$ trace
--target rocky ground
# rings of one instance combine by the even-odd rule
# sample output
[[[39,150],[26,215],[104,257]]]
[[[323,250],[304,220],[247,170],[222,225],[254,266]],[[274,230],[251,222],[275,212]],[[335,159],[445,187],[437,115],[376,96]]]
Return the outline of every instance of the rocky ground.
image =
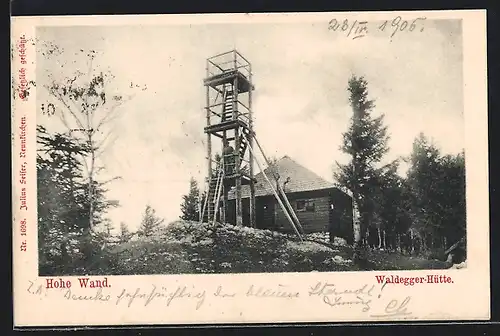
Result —
[[[164,228],[155,237],[141,238],[113,247],[107,254],[107,263],[100,263],[99,269],[94,272],[111,275],[116,274],[153,274],[238,273],[287,272],[383,270],[445,269],[451,267],[451,263],[407,256],[394,252],[371,250],[368,254],[369,264],[362,269],[352,262],[352,247],[346,244],[342,238],[330,243],[326,234],[308,234],[301,243],[296,237],[270,231],[227,225],[219,225],[215,231],[212,226],[195,222],[177,221]]]

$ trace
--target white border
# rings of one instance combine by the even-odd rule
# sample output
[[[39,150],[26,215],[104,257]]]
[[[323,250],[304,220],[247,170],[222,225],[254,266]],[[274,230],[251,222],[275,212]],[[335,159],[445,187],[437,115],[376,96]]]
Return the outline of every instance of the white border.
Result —
[[[113,286],[104,292],[114,297],[108,302],[66,300],[63,291],[42,289],[40,293],[29,293],[28,289],[35,290],[45,281],[37,276],[36,180],[35,165],[36,88],[32,88],[28,101],[14,100],[12,113],[14,209],[13,227],[14,267],[14,319],[16,326],[112,325],[149,324],[245,323],[391,321],[403,319],[420,320],[487,320],[490,316],[489,253],[489,202],[488,193],[486,65],[486,11],[467,11],[331,13],[158,15],[36,17],[12,17],[11,41],[14,45],[23,33],[28,38],[34,38],[35,28],[41,26],[96,25],[153,25],[272,22],[290,22],[298,20],[317,21],[326,24],[334,17],[369,20],[391,19],[398,15],[410,18],[420,17],[463,20],[465,120],[466,136],[467,214],[468,265],[466,269],[432,272],[426,271],[378,272],[376,274],[396,274],[406,276],[418,276],[430,274],[444,274],[452,277],[455,283],[444,285],[387,286],[383,290],[375,283],[374,272],[306,273],[223,275],[186,275],[120,276],[108,277]],[[320,297],[307,296],[308,289],[319,281],[335,283],[340,288],[353,289],[375,284],[374,299],[370,312],[362,312],[360,308],[339,307],[333,308],[323,303]],[[200,309],[195,309],[196,300],[175,300],[168,306],[158,299],[146,306],[138,298],[129,308],[122,302],[116,306],[116,296],[124,289],[134,292],[137,287],[148,293],[153,285],[171,288],[184,285],[193,290],[205,290],[207,296]],[[19,139],[18,128],[21,116],[26,116],[28,127],[27,139],[28,149],[28,212],[19,210]],[[250,298],[243,295],[251,284],[273,288],[280,288],[300,292],[299,299]],[[407,297],[411,297],[407,307],[412,315],[375,317],[369,314],[379,314],[391,300],[403,301]],[[28,224],[28,252],[19,252],[20,240],[19,221],[26,217]],[[28,44],[27,49],[29,62],[26,66],[28,78],[35,79],[35,46]],[[220,285],[227,291],[238,293],[237,298],[215,298],[209,295]],[[15,51],[12,70],[16,72],[21,65]],[[74,293],[90,295],[95,294],[74,288]]]

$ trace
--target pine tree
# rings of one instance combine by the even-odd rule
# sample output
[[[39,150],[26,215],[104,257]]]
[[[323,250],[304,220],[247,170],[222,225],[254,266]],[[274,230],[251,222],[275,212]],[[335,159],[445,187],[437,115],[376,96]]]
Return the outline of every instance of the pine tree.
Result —
[[[130,231],[126,223],[125,222],[121,222],[118,236],[118,242],[120,243],[124,243],[128,242],[131,238],[133,234]]]
[[[378,220],[376,224],[379,236],[382,240],[384,248],[396,249],[400,249],[401,245],[401,238],[406,235],[411,223],[409,215],[408,200],[405,183],[405,180],[397,174],[398,164],[395,162],[385,167],[387,169],[381,172],[377,178],[375,197],[375,210]],[[379,246],[381,245],[379,240]]]
[[[109,244],[109,242],[114,240],[114,229],[113,224],[110,219],[106,219],[102,222],[101,227],[102,225],[102,231],[103,237]]]
[[[200,191],[197,182],[194,178],[191,178],[190,181],[189,194],[182,196],[183,201],[181,205],[181,209],[182,215],[179,217],[184,220],[199,221],[200,212],[199,214]]]
[[[117,201],[105,199],[106,189],[96,181],[92,197],[90,196],[87,181],[84,176],[85,170],[82,160],[89,152],[89,147],[85,142],[68,135],[59,133],[51,134],[40,124],[37,128],[37,145],[38,149],[37,162],[39,236],[40,263],[61,264],[54,272],[65,272],[64,268],[71,263],[75,268],[78,263],[82,268],[91,264],[93,257],[104,245],[109,242],[112,235],[105,233],[111,224],[103,217],[110,207],[118,206]],[[94,225],[98,226],[100,230],[89,235],[90,225],[89,211],[92,206],[94,215]],[[82,256],[83,260],[76,261],[74,251],[78,251]],[[50,262],[55,258],[62,259],[54,263]]]
[[[439,166],[440,154],[439,149],[428,140],[423,133],[420,133],[413,143],[413,150],[410,156],[410,168],[407,174],[407,182],[411,192],[412,201],[411,206],[413,221],[413,227],[423,236],[423,247],[426,249],[433,245],[432,240],[433,235],[437,234],[436,225],[439,220],[439,199],[438,195],[440,192],[437,187],[439,176]]]
[[[52,275],[59,274],[67,274],[70,270],[70,265],[74,263],[76,256],[73,252],[78,248],[77,244],[83,232],[89,225],[87,212],[88,202],[85,194],[86,186],[82,173],[82,165],[78,157],[84,155],[87,149],[85,145],[64,134],[49,134],[43,126],[37,126],[37,140],[38,152],[36,160],[37,171],[38,207],[38,233],[40,274]]]
[[[351,76],[348,83],[349,100],[353,113],[348,131],[343,134],[343,144],[340,149],[350,156],[350,162],[346,164],[337,164],[339,171],[334,174],[339,184],[351,191],[354,203],[359,211],[359,221],[354,219],[355,245],[354,261],[366,260],[365,251],[366,234],[374,215],[377,176],[381,175],[381,169],[377,167],[384,155],[388,150],[387,141],[388,143],[387,127],[383,125],[384,115],[373,117],[372,112],[375,106],[374,101],[368,98],[368,82],[362,77]]]
[[[443,157],[441,161],[442,167],[442,185],[441,189],[445,191],[442,204],[443,214],[442,218],[443,234],[445,238],[443,241],[443,247],[447,249],[462,241],[458,248],[452,251],[454,263],[459,263],[467,259],[466,214],[466,187],[465,160],[464,150],[456,155],[447,155]]]
[[[465,210],[465,163],[464,154],[442,156],[439,149],[422,133],[414,140],[413,149],[410,158],[410,168],[407,174],[407,184],[411,194],[411,213],[413,221],[412,228],[420,233],[424,249],[440,247],[445,248],[462,238],[465,234],[466,217]]]
[[[137,231],[139,236],[148,237],[152,236],[156,233],[158,229],[164,221],[164,219],[160,219],[156,214],[156,211],[148,204],[145,209],[142,221],[138,231]]]
[[[442,192],[441,195],[441,208],[442,212],[441,221],[442,233],[447,239],[448,244],[444,244],[446,248],[466,235],[466,213],[465,162],[464,152],[454,155],[446,155],[441,158],[440,163],[440,179],[438,183],[439,188]]]

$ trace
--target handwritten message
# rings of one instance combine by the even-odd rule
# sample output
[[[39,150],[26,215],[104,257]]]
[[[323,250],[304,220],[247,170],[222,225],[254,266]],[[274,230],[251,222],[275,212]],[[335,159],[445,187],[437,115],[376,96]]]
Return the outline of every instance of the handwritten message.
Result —
[[[185,305],[195,310],[200,310],[215,300],[226,300],[225,303],[231,304],[230,300],[258,300],[289,301],[305,299],[317,302],[318,308],[331,309],[348,309],[366,314],[372,317],[378,318],[399,316],[406,318],[411,317],[411,296],[395,297],[389,294],[384,295],[384,287],[388,284],[365,284],[361,286],[351,288],[328,282],[318,282],[299,288],[295,288],[282,284],[265,286],[259,285],[250,285],[243,290],[236,290],[219,285],[212,287],[199,287],[192,285],[177,285],[173,286],[153,284],[145,287],[138,286],[127,288],[109,288],[101,287],[92,290],[72,287],[66,288],[49,289],[39,280],[29,281],[27,288],[28,293],[42,299],[49,296],[56,297],[72,302],[92,302],[127,308],[134,307],[151,307],[153,304],[173,308],[178,304]]]
[[[376,31],[386,33],[391,38],[397,34],[408,33],[422,33],[425,28],[426,17],[420,17],[407,20],[400,16],[398,16],[393,19],[380,22],[371,23],[367,21],[352,20],[346,19],[340,20],[335,18],[329,21],[328,26],[328,30],[342,34],[349,38],[356,39],[362,38],[368,36],[372,32]]]

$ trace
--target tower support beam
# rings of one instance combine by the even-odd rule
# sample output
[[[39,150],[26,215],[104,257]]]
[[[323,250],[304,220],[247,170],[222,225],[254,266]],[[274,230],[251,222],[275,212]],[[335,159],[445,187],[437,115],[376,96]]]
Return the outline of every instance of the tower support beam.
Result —
[[[207,168],[208,170],[207,175],[208,181],[209,183],[212,177],[212,157],[211,138],[211,134],[207,133],[206,139],[207,155]],[[209,109],[206,109],[206,123],[207,127],[211,127],[211,114]],[[210,87],[206,85],[206,106],[210,106]],[[209,70],[208,59],[206,68],[207,74]]]
[[[250,197],[249,204],[250,208],[249,210],[250,222],[250,226],[254,228],[256,227],[256,214],[255,191],[255,186],[253,178],[254,176],[254,155],[252,151],[249,151],[249,174],[252,179],[250,182]],[[253,149],[253,145],[254,133],[253,126],[252,103],[252,89],[249,92],[248,110],[249,116],[249,132],[248,137],[249,147]],[[252,84],[252,76],[251,65],[249,65],[249,80]]]
[[[238,126],[234,129],[235,135],[235,155],[234,159],[235,165],[235,171],[236,179],[235,183],[236,201],[236,226],[242,226],[243,224],[242,206],[241,191],[240,157],[239,153],[240,145],[240,127]],[[233,95],[233,120],[236,120],[238,117],[238,81],[237,75],[234,79],[234,83],[233,88],[234,88]],[[236,67],[236,53],[234,62]]]

